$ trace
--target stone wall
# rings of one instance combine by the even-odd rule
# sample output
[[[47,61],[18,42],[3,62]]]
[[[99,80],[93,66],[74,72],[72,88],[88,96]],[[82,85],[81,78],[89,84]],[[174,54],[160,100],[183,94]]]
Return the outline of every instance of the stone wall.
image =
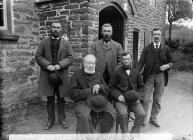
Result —
[[[12,0],[12,16],[13,21],[12,26],[15,34],[19,35],[19,40],[15,41],[5,40],[0,40],[0,56],[1,64],[0,68],[1,78],[1,93],[2,99],[1,106],[3,110],[3,118],[5,118],[4,123],[3,127],[5,132],[9,131],[9,127],[4,125],[6,125],[6,119],[9,115],[10,111],[14,110],[15,108],[20,107],[17,105],[21,105],[24,100],[37,96],[36,90],[37,84],[38,67],[36,65],[34,59],[34,53],[36,49],[39,42],[39,25],[37,13],[34,3],[35,0]]]

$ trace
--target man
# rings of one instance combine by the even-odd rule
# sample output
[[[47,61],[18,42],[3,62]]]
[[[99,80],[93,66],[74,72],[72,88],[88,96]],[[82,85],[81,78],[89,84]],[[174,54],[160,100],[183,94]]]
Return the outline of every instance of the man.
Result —
[[[122,48],[120,44],[112,40],[112,36],[113,30],[112,32],[112,27],[111,25],[107,23],[102,26],[101,35],[102,33],[102,39],[101,39],[97,42],[95,44],[91,49],[90,52],[94,55],[95,55],[97,59],[96,70],[96,71],[100,72],[101,75],[103,75],[103,77],[106,83],[108,84],[114,70],[118,65],[121,65],[122,61],[122,52],[123,52]]]
[[[73,60],[72,53],[72,49],[67,41],[62,38],[61,35],[61,23],[57,22],[53,22],[51,25],[51,36],[46,38],[40,42],[40,43],[37,49],[35,57],[37,63],[40,67],[41,68],[39,81],[38,90],[40,96],[47,96],[47,105],[48,119],[47,124],[44,129],[46,130],[50,129],[53,125],[55,120],[55,106],[54,108],[55,100],[55,94],[57,97],[58,121],[64,129],[65,128],[69,127],[65,120],[65,110],[64,112],[65,102],[64,97],[66,97],[68,92],[68,87],[69,75],[68,68],[70,64],[71,64]]]
[[[150,118],[150,123],[156,127],[160,127],[160,125],[157,120],[157,116],[160,111],[161,107],[161,99],[164,89],[164,85],[166,86],[168,82],[168,69],[172,67],[173,64],[172,61],[169,47],[161,43],[161,30],[157,28],[154,28],[152,32],[152,43],[151,43],[143,49],[138,65],[138,70],[140,71],[144,68],[143,74],[143,78],[145,85],[145,92],[143,100],[143,106],[147,117],[148,108],[150,101],[151,103],[151,97],[153,93],[153,101],[151,113]],[[145,126],[145,121],[144,124]]]
[[[112,76],[109,84],[110,92],[114,98],[115,102],[115,106],[117,111],[119,115],[121,132],[123,133],[127,133],[128,131],[128,109],[130,113],[131,112],[134,112],[135,118],[134,125],[131,130],[131,133],[139,133],[140,131],[140,127],[144,119],[145,113],[142,106],[140,102],[140,97],[143,93],[144,89],[144,86],[141,75],[139,74],[137,70],[132,68],[131,62],[131,57],[129,53],[125,52],[121,55],[123,55],[123,65],[117,68],[114,72]]]
[[[98,121],[100,128],[99,132],[102,133],[109,133],[111,129],[113,126],[115,118],[115,111],[112,105],[107,99],[108,92],[106,91],[108,90],[99,73],[95,71],[96,59],[94,55],[86,55],[83,59],[83,69],[80,70],[73,74],[72,78],[71,76],[70,95],[71,99],[75,102],[74,108],[74,112],[77,118],[77,129],[79,133],[92,133],[92,131],[91,126],[96,125]]]

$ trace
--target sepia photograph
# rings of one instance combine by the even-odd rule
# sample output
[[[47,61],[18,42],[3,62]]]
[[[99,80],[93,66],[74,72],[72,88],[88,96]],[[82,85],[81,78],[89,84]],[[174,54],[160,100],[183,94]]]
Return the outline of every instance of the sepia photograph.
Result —
[[[0,140],[110,140],[193,140],[193,0],[188,0],[0,0],[0,122]]]

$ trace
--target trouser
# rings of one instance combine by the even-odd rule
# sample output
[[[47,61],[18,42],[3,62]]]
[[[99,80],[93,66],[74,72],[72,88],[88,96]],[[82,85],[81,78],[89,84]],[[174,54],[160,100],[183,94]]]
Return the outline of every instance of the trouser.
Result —
[[[134,124],[131,130],[131,133],[139,133],[140,131],[140,127],[144,119],[145,113],[142,106],[140,102],[138,100],[138,102],[128,105],[125,104],[120,102],[116,102],[116,108],[119,115],[121,132],[124,133],[128,133],[128,111],[130,112],[134,112],[135,117]]]
[[[113,127],[114,123],[114,119],[112,115],[110,113],[106,112],[101,112],[97,113],[92,111],[85,102],[81,102],[81,103],[75,106],[74,108],[74,112],[77,118],[77,128],[78,132],[83,134],[84,133],[92,133],[93,125],[96,125],[93,123],[97,121],[97,122],[100,128],[100,133],[109,133]]]
[[[54,122],[55,118],[55,95],[57,98],[57,107],[58,121],[60,122],[64,120],[65,120],[65,101],[63,97],[60,97],[59,88],[57,87],[55,88],[54,89],[54,96],[47,96],[47,104],[48,120],[49,120]]]
[[[161,73],[157,74],[151,74],[145,83],[145,88],[143,100],[143,105],[146,116],[147,118],[147,116],[149,105],[152,101],[152,93],[153,95],[153,101],[152,108],[151,112],[150,119],[154,120],[157,119],[157,116],[160,111],[161,107],[161,98],[163,94],[164,88],[164,73]]]

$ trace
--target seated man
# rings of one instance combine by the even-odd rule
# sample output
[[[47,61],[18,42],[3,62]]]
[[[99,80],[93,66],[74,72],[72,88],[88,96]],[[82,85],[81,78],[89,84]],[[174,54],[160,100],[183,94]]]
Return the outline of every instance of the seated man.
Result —
[[[128,114],[128,109],[130,112],[134,112],[135,118],[134,125],[131,130],[131,133],[139,133],[140,129],[140,127],[144,119],[145,113],[142,106],[140,102],[140,95],[143,94],[144,86],[141,76],[135,69],[131,68],[131,57],[129,53],[127,52],[123,52],[122,57],[123,55],[123,65],[117,68],[111,78],[109,83],[110,93],[113,97],[115,101],[115,106],[117,111],[119,115],[121,131],[123,133],[127,133],[128,131],[128,118],[127,120]]]
[[[95,69],[96,59],[94,55],[86,55],[83,59],[83,69],[80,70],[73,74],[71,78],[70,91],[70,95],[71,99],[75,102],[74,107],[74,113],[78,120],[77,121],[77,128],[79,133],[92,133],[91,125],[92,126],[93,126],[93,122],[95,122],[96,118],[97,117],[98,124],[100,128],[100,133],[109,133],[114,124],[115,120],[115,111],[112,104],[108,101],[107,97],[108,93],[108,89],[102,81],[102,79],[99,73],[95,72]]]

